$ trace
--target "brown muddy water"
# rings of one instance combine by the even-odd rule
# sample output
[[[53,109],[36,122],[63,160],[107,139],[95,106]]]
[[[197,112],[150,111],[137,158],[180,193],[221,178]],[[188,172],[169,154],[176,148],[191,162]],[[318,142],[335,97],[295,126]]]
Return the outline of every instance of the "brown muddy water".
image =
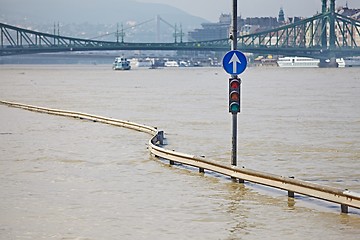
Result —
[[[293,200],[288,200],[287,193],[248,183],[241,185],[215,174],[200,174],[189,168],[171,166],[150,156],[146,145],[150,136],[139,132],[91,122],[31,112],[0,105],[0,239],[158,239],[242,239],[246,240],[271,239],[358,239],[360,234],[360,210],[351,209],[349,214],[341,214],[338,205],[298,196]],[[242,76],[242,111],[238,117],[238,166],[304,180],[324,185],[360,192],[360,69],[306,69],[248,68]],[[227,110],[228,77],[221,68],[134,69],[130,71],[113,71],[109,65],[0,65],[0,99],[45,107],[83,112],[155,126],[164,131],[167,138],[166,148],[201,156],[230,165],[231,143],[231,116]]]

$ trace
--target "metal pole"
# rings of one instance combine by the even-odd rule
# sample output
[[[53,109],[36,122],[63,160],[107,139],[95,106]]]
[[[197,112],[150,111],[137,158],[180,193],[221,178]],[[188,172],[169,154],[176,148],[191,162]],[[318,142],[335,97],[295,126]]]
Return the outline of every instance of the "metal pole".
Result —
[[[233,166],[237,166],[237,113],[232,113],[232,148],[231,163]],[[233,0],[233,5],[232,24],[232,50],[236,50],[237,48],[237,0]],[[232,75],[233,78],[237,78],[237,75]]]
[[[233,0],[233,8],[232,25],[232,50],[236,50],[237,48],[237,0]]]
[[[231,163],[233,166],[237,166],[237,115],[238,114],[234,113],[232,115],[232,150]]]

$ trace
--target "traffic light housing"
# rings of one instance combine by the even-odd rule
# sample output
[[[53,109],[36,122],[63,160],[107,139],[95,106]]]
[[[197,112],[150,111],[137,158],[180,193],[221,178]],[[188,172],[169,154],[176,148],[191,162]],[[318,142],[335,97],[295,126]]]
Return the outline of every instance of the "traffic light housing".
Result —
[[[240,93],[241,79],[236,77],[237,78],[230,78],[229,81],[229,112],[232,113],[239,113],[240,111]]]

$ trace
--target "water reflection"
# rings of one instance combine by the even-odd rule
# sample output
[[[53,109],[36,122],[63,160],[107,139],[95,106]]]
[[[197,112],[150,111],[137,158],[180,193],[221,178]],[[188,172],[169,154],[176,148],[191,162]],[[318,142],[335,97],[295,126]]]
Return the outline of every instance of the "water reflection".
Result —
[[[248,234],[250,230],[253,226],[251,226],[250,221],[250,211],[247,205],[246,201],[248,201],[248,195],[251,191],[243,184],[231,182],[232,183],[224,184],[228,192],[228,196],[225,198],[227,201],[226,208],[226,212],[231,216],[232,220],[229,224],[229,235],[226,239],[237,239],[239,236]]]
[[[296,204],[295,199],[294,197],[288,197],[288,210],[295,210],[295,202]]]

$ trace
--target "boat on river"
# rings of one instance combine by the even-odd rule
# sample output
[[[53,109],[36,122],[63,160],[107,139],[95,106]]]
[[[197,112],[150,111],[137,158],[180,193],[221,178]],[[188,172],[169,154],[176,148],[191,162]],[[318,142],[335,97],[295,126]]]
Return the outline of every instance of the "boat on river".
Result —
[[[344,57],[345,67],[360,67],[360,57],[347,57],[349,58],[345,58]]]
[[[319,67],[320,60],[318,59],[303,57],[283,57],[278,59],[277,63],[279,67],[292,67],[290,68],[299,67],[305,67],[314,68]]]
[[[288,68],[318,68],[320,64],[320,59],[317,59],[305,57],[282,57],[277,60],[277,63],[279,67]],[[345,62],[343,58],[338,58],[337,57],[336,62],[338,65],[338,67],[345,67],[346,65],[346,60]],[[329,60],[324,61],[327,62],[329,62]]]
[[[177,61],[166,61],[164,64],[165,67],[179,67],[179,65]]]
[[[115,70],[130,70],[131,68],[130,61],[129,61],[124,57],[118,57],[114,59],[113,67],[111,67]]]

